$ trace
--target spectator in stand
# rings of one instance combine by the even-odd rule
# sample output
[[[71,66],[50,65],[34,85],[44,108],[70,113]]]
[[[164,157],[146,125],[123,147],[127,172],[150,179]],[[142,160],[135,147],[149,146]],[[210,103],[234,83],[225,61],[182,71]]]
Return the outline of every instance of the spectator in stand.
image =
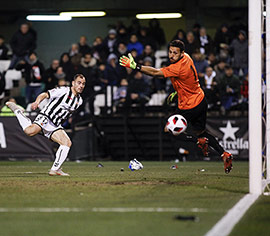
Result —
[[[107,53],[105,46],[103,43],[103,41],[102,37],[98,36],[99,37],[96,37],[93,43],[93,48],[92,48],[93,53],[93,57],[97,59],[99,63],[106,63]]]
[[[72,73],[71,72],[73,78],[76,74],[80,73],[79,72],[79,69],[81,61],[82,55],[83,54],[78,53],[76,54],[75,55],[71,57],[71,65],[72,65],[71,69]]]
[[[205,55],[207,55],[211,52],[214,52],[214,43],[211,37],[207,34],[206,29],[205,27],[201,27],[199,33],[200,48],[200,52]]]
[[[71,58],[77,55],[78,53],[79,55],[79,45],[74,43],[73,45],[72,43],[70,50],[69,49],[69,54],[70,58]]]
[[[66,79],[71,85],[72,77],[72,66],[69,55],[68,53],[63,53],[60,58],[60,65],[63,69],[63,70],[66,75]]]
[[[117,50],[118,43],[117,32],[115,29],[111,29],[108,31],[108,35],[105,38],[103,42],[105,50],[106,50],[108,56],[111,53],[115,53]]]
[[[84,92],[82,93],[86,93],[89,89],[90,88],[92,93],[94,86],[97,82],[97,60],[93,57],[91,53],[87,53],[81,60],[80,66],[79,69],[79,73],[80,73],[84,75],[86,79],[86,83]]]
[[[150,37],[154,39],[157,43],[157,49],[159,49],[166,44],[165,34],[163,29],[160,27],[160,23],[158,19],[152,19],[149,21],[149,25],[148,32]]]
[[[118,85],[120,82],[121,78],[125,78],[126,76],[126,70],[117,63],[119,61],[117,61],[118,59],[116,55],[112,53],[108,57],[106,67],[104,73],[104,79],[108,81],[108,85]]]
[[[235,17],[229,28],[230,33],[232,34],[232,38],[237,38],[237,37],[239,33],[239,31],[243,30],[244,32],[248,32],[248,25],[247,27],[246,23],[247,22],[243,23],[243,18],[240,16],[236,17]]]
[[[57,78],[55,76],[56,71],[59,66],[59,60],[55,59],[54,59],[51,64],[50,68],[49,68],[45,71],[44,76],[45,89],[46,91],[51,89],[55,88],[58,83]]]
[[[18,65],[16,67],[17,70],[23,70],[25,80],[27,85],[26,86],[26,92],[25,90],[26,98],[26,104],[28,104],[34,102],[36,98],[42,91],[43,74],[45,70],[43,64],[39,61],[36,53],[32,51],[29,55],[25,60],[20,61]]]
[[[225,61],[223,60],[219,60],[217,64],[214,66],[214,70],[216,73],[216,80],[218,84],[219,82],[224,75],[225,73],[225,66],[227,65]]]
[[[153,76],[145,74],[142,75],[144,81],[148,84],[151,89],[151,90],[155,88],[154,87]],[[143,63],[141,63],[145,66],[151,66],[152,68],[153,64],[153,61],[151,57],[148,56],[143,59]]]
[[[129,37],[127,32],[127,28],[123,25],[121,25],[118,29],[117,33],[118,37],[118,41],[120,42],[124,42],[122,43],[127,44],[129,40]]]
[[[133,58],[135,58],[137,61],[138,53],[136,49],[133,49],[129,52],[132,54]]]
[[[86,82],[84,90],[82,94],[82,97],[86,104],[87,103],[89,107],[89,109],[91,114],[94,114],[94,98],[95,100],[94,93],[94,86],[96,83],[96,79],[97,67],[96,62],[97,64],[97,60],[95,58],[94,59],[90,53],[86,53],[84,57],[81,60],[81,64],[79,69],[79,73],[83,74],[86,79]]]
[[[222,24],[220,28],[217,31],[215,35],[214,40],[216,46],[216,50],[218,55],[221,53],[219,52],[225,49],[223,48],[228,48],[229,44],[230,45],[232,38],[232,36],[229,31],[228,26],[227,24]]]
[[[209,66],[211,66],[213,69],[214,67],[218,62],[218,60],[215,53],[211,52],[210,52],[207,57],[207,59]]]
[[[219,99],[217,95],[218,94],[217,83],[215,79],[216,73],[211,66],[208,66],[206,69],[204,77],[202,81],[200,81],[203,91],[204,90],[208,105],[208,108],[211,108],[216,105]]]
[[[196,70],[197,70],[198,76],[200,80],[204,77],[204,74],[206,69],[209,65],[206,59],[205,60],[205,56],[199,51],[201,50],[197,50],[197,52],[196,50],[194,54],[193,52],[193,56],[192,56]]]
[[[199,50],[200,46],[200,43],[199,42],[195,37],[193,32],[189,31],[186,36],[186,41],[187,41],[185,45],[185,52],[191,56],[192,56],[195,51]]]
[[[245,103],[249,102],[248,101],[248,89],[249,91],[248,86],[248,74],[246,74],[243,79],[243,80],[241,84],[241,92],[240,90],[242,101]]]
[[[118,45],[118,47],[116,53],[116,54],[118,58],[123,55],[127,55],[127,46],[124,42],[120,42]]]
[[[130,34],[134,34],[139,35],[141,26],[138,19],[133,19],[129,28],[128,29],[128,33]]]
[[[207,55],[208,54],[211,52],[214,52],[215,46],[214,48],[214,43],[211,37],[206,33],[206,29],[205,27],[201,27],[199,33],[200,48],[201,54]]]
[[[70,86],[70,84],[63,78],[61,79],[59,79],[58,82],[57,87]]]
[[[87,40],[86,36],[82,36],[81,35],[80,40],[78,44],[79,49],[79,53],[83,56],[87,53],[90,53],[91,51],[91,47],[87,44]]]
[[[154,50],[153,50],[151,45],[150,44],[146,44],[148,45],[145,45],[143,52],[139,57],[138,55],[137,61],[141,64],[143,63],[145,58],[148,57],[150,57],[152,60],[152,66],[155,66],[155,63],[156,59],[154,55]]]
[[[195,39],[199,41],[199,33],[201,26],[199,23],[195,23],[193,26],[192,30],[193,36],[194,34]]]
[[[29,32],[32,33],[33,36],[35,41],[37,41],[37,33],[35,29],[33,28],[32,23],[33,22],[27,21],[26,23],[29,27]]]
[[[120,85],[117,89],[113,96],[114,104],[116,106],[122,106],[126,101],[127,92],[128,88],[128,80],[125,78],[123,78],[122,80],[121,78]]]
[[[0,37],[0,60],[7,60],[8,58],[8,54],[7,56],[8,50],[8,49],[5,43],[5,39],[1,34]]]
[[[128,51],[132,51],[134,48],[137,52],[139,57],[142,54],[143,50],[143,46],[138,40],[138,38],[136,34],[131,34],[130,39],[130,41],[127,46]]]
[[[152,50],[156,50],[158,46],[157,43],[155,39],[151,38],[151,36],[149,36],[147,27],[141,27],[140,32],[138,36],[138,41],[141,42],[144,47],[147,45],[149,45],[154,49]]]
[[[178,29],[175,36],[174,36],[172,40],[178,39],[179,40],[180,40],[185,43],[185,46],[187,42],[186,35],[185,31],[182,29]]]
[[[105,64],[101,64],[98,66],[97,73],[97,84],[101,86],[102,90],[104,90],[104,89],[108,84],[109,83],[108,79],[105,79],[105,72],[106,66]]]
[[[233,73],[233,69],[231,66],[227,65],[225,68],[225,74],[221,79],[218,84],[219,94],[220,94],[221,106],[221,114],[224,115],[227,113],[234,104],[237,104],[240,96],[240,81],[238,76]]]
[[[136,104],[140,105],[140,110],[141,114],[144,114],[145,105],[150,99],[150,92],[151,90],[148,84],[143,80],[143,76],[141,72],[139,71],[135,71],[133,74],[132,72],[132,76],[129,81],[128,86],[126,101],[125,105],[127,113],[129,110],[132,104]]]
[[[74,44],[76,43],[72,44],[71,49],[69,51],[70,60],[72,65],[71,70],[72,78],[77,74],[79,73],[79,68],[82,56],[83,55],[79,52],[79,48],[78,44]]]
[[[238,35],[238,38],[233,40],[230,46],[229,45],[229,49],[233,54],[233,64],[234,73],[237,75],[242,76],[248,73],[248,45],[247,36],[245,32],[246,31],[241,30]]]
[[[23,23],[20,27],[20,29],[15,33],[11,39],[10,43],[11,49],[12,47],[13,55],[9,68],[13,69],[20,60],[26,59],[27,55],[32,52],[36,49],[36,36],[30,31],[29,30],[29,25],[25,23]]]
[[[59,80],[64,80],[66,85],[70,85],[69,81],[67,81],[65,72],[64,71],[62,67],[60,66],[59,66],[56,71],[55,76],[56,77],[58,82],[57,83],[59,86]]]
[[[92,78],[92,77],[94,78],[96,76],[97,62],[96,58],[93,57],[91,53],[86,53],[84,57],[81,58],[80,68],[80,72],[86,77],[86,80],[88,76]]]

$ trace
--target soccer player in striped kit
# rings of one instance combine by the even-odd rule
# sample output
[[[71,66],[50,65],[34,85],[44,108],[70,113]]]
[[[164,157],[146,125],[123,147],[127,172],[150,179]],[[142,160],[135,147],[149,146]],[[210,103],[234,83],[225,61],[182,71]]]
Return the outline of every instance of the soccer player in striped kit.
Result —
[[[31,109],[36,110],[41,102],[45,99],[50,99],[46,106],[42,109],[35,119],[33,124],[30,119],[25,116],[21,108],[12,102],[7,102],[6,104],[15,114],[24,132],[29,136],[34,136],[39,133],[43,134],[46,137],[59,144],[60,145],[56,153],[56,157],[54,162],[49,172],[49,176],[54,176],[58,175],[63,176],[69,176],[69,174],[63,172],[61,167],[67,157],[69,151],[72,143],[70,139],[64,130],[61,124],[70,117],[72,113],[76,111],[83,101],[80,95],[83,91],[86,81],[85,77],[81,73],[74,76],[71,87],[61,87],[50,90],[42,93],[36,98],[35,102],[31,104]]]

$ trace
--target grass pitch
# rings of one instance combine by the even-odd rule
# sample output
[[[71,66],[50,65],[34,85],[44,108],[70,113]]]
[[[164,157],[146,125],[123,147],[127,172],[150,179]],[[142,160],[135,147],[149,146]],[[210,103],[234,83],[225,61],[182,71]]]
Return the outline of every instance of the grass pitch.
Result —
[[[47,174],[51,164],[47,162],[40,163],[36,162],[0,162],[0,235],[6,236],[59,235],[72,236],[91,235],[95,236],[150,235],[172,235],[195,236],[203,235],[214,226],[214,224],[248,192],[248,162],[234,162],[234,169],[228,176],[224,172],[222,162],[190,162],[178,163],[178,169],[169,169],[175,163],[165,162],[142,162],[144,166],[143,170],[131,172],[128,168],[128,162],[101,162],[105,166],[99,169],[96,162],[83,162],[79,163],[69,162],[64,164],[64,171],[70,173],[71,177],[64,177],[58,176],[52,177]],[[235,235],[248,235],[240,233]],[[119,170],[124,167],[124,171]]]

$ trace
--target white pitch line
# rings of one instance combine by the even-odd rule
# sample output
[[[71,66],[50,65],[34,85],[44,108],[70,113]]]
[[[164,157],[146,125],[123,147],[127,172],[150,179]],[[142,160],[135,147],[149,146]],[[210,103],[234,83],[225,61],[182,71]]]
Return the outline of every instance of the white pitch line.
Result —
[[[136,208],[125,208],[119,207],[121,208],[93,208],[92,211],[95,212],[209,212],[209,210],[205,208],[140,208],[142,207]]]
[[[131,208],[119,207],[117,208],[0,208],[0,213],[21,213],[32,212],[47,213],[64,212],[62,213],[69,212],[96,212],[111,213],[115,212],[119,213],[146,212],[181,212],[203,213],[214,212],[223,212],[223,210],[211,209],[210,210],[206,208],[159,208],[161,207],[153,208],[141,208],[143,207],[135,208]]]
[[[226,215],[209,231],[204,235],[207,236],[225,236],[229,235],[232,230],[252,204],[256,201],[259,196],[260,195],[254,194],[247,194],[232,208],[228,211]]]
[[[0,208],[0,213],[19,213],[34,212],[47,213],[64,212],[81,212],[86,211],[82,208]]]

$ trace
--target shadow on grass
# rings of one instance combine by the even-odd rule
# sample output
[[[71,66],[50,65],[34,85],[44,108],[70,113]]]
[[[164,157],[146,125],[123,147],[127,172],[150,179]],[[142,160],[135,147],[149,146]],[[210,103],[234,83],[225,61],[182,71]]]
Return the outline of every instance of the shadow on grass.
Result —
[[[248,176],[238,175],[234,175],[233,173],[225,174],[226,173],[222,174],[208,173],[206,174],[209,176],[213,176],[221,178],[221,177],[224,178],[224,177],[229,178],[234,178],[245,179],[249,179],[249,178]]]
[[[17,174],[10,175],[12,174],[8,175],[0,175],[1,178],[30,178],[44,176],[48,176],[48,173],[41,172],[39,173],[25,173],[24,175],[20,174],[16,175]]]
[[[208,189],[210,189],[220,191],[233,193],[242,194],[247,194],[248,192],[249,191],[245,191],[240,189],[232,189],[232,187],[231,186],[227,188],[222,186],[217,186],[219,187],[214,186],[210,186],[210,188],[208,185]]]

